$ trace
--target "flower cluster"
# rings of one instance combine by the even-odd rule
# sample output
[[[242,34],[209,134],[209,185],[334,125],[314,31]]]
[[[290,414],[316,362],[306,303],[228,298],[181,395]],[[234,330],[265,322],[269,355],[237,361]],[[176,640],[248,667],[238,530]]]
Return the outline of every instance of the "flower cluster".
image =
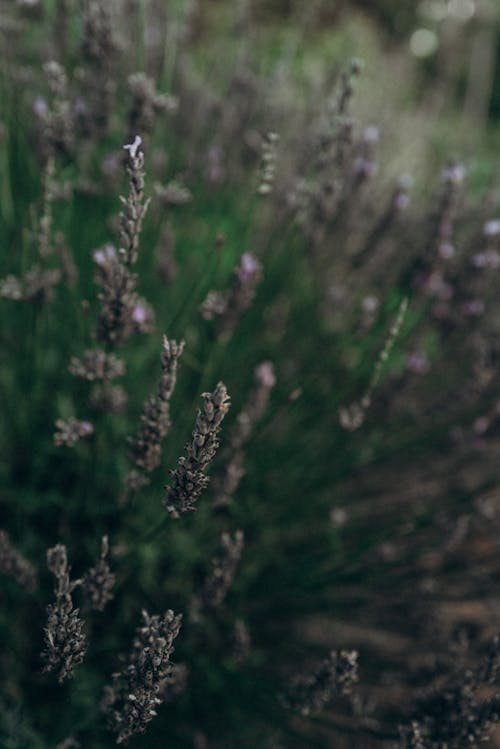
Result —
[[[142,612],[143,625],[137,629],[127,667],[121,672],[113,675],[113,685],[107,687],[103,707],[109,714],[111,727],[117,734],[117,743],[122,743],[135,734],[144,732],[148,724],[156,714],[157,706],[162,703],[161,691],[164,684],[171,674],[172,666],[170,659],[174,649],[174,642],[180,631],[182,615],[175,616],[172,610],[168,610],[163,617]]]
[[[73,676],[74,667],[82,663],[86,648],[86,639],[83,629],[83,622],[79,617],[79,610],[74,608],[72,597],[73,590],[81,581],[70,581],[66,547],[60,543],[47,551],[47,566],[56,578],[55,603],[47,606],[48,621],[45,630],[45,648],[41,655],[45,663],[44,671],[57,671],[59,683]]]
[[[98,296],[101,306],[97,324],[96,334],[99,341],[107,346],[119,346],[124,344],[134,332],[145,333],[152,329],[153,313],[151,308],[146,301],[139,296],[136,290],[137,279],[122,262],[113,246],[108,244],[103,250],[99,250],[94,253],[94,260],[96,264],[96,281],[102,290]]]
[[[129,114],[129,121],[130,133],[142,132],[145,137],[152,134],[157,114],[164,113],[170,114],[175,112],[177,108],[177,98],[166,94],[159,94],[155,89],[154,81],[142,72],[131,74],[128,80],[128,84],[132,97],[132,102]]]
[[[172,518],[179,518],[181,514],[194,511],[197,500],[203,490],[208,484],[209,480],[205,473],[219,446],[218,437],[222,421],[230,408],[230,400],[225,385],[220,382],[212,393],[203,393],[204,403],[203,411],[199,410],[191,441],[186,446],[187,455],[179,458],[177,467],[172,473],[172,481],[168,487],[164,502],[165,507]]]
[[[80,421],[72,417],[65,421],[61,419],[56,420],[55,425],[57,430],[54,434],[54,444],[58,447],[64,446],[69,447],[73,447],[83,438],[90,436],[93,432],[93,425],[88,421]]]
[[[353,685],[358,680],[357,667],[358,655],[356,651],[343,651],[332,651],[313,674],[305,676],[299,676],[292,682],[288,704],[294,709],[298,710],[303,715],[316,714],[321,712],[335,695],[345,695],[350,693]]]
[[[147,333],[151,330],[153,319],[153,311],[149,304],[139,296],[136,290],[137,278],[130,270],[137,260],[140,234],[142,223],[150,201],[144,199],[144,154],[140,149],[141,137],[137,135],[132,143],[124,146],[129,155],[126,168],[129,179],[129,194],[127,199],[121,197],[122,207],[119,218],[121,246],[118,253],[111,244],[93,254],[96,265],[96,282],[101,288],[99,299],[101,306],[96,332],[98,340],[105,345],[121,346],[135,332]]]
[[[500,719],[500,694],[497,687],[497,681],[500,670],[500,638],[496,637],[493,641],[486,657],[475,670],[457,670],[447,678],[443,684],[418,701],[410,727],[401,729],[401,749],[440,749],[445,746],[449,749],[461,749],[465,746],[477,749],[490,739],[494,726]]]
[[[39,306],[43,305],[52,299],[54,288],[59,282],[61,278],[61,272],[59,268],[43,269],[37,264],[30,268],[22,280],[11,274],[0,280],[0,297],[16,301],[26,301]]]
[[[70,373],[76,377],[88,381],[101,380],[108,381],[124,375],[125,371],[125,362],[114,355],[106,353],[104,350],[98,348],[85,351],[81,358],[73,357],[70,362],[69,369]]]
[[[235,329],[241,316],[250,306],[255,296],[257,287],[262,279],[262,265],[252,253],[247,252],[242,255],[239,263],[234,270],[234,277],[231,289],[226,292],[209,292],[201,307],[202,316],[208,320],[215,319],[215,333],[217,337],[229,337]]]
[[[159,465],[161,457],[161,444],[170,427],[170,401],[176,382],[178,360],[182,353],[184,346],[184,342],[177,343],[174,339],[169,341],[164,335],[161,360],[162,374],[156,395],[151,395],[145,403],[141,417],[141,425],[137,436],[130,440],[131,450],[131,457],[137,469],[150,474]]]
[[[94,567],[89,569],[82,579],[82,588],[89,603],[92,609],[102,612],[109,601],[113,598],[112,589],[115,583],[116,577],[111,571],[107,559],[109,548],[108,536],[103,536],[101,543],[101,553]]]
[[[257,366],[255,370],[255,376],[256,384],[250,395],[246,404],[239,414],[235,425],[229,434],[228,445],[222,456],[224,463],[222,470],[214,479],[214,507],[222,507],[229,504],[244,474],[244,446],[250,438],[255,425],[262,417],[268,405],[270,393],[276,382],[274,368],[271,362],[266,361]]]
[[[236,569],[241,557],[244,545],[244,535],[241,530],[237,530],[233,537],[228,533],[223,533],[220,540],[221,549],[220,553],[212,562],[212,570],[205,583],[203,591],[203,601],[206,606],[210,608],[218,608],[223,602],[235,575]]]

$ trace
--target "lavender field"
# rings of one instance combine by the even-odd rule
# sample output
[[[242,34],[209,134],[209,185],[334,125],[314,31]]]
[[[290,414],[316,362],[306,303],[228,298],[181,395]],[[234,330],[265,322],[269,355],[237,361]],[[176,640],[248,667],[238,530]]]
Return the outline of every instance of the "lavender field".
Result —
[[[500,4],[495,0],[58,0],[0,0],[0,749],[107,749],[113,746],[176,749],[461,749],[500,745],[500,295]]]

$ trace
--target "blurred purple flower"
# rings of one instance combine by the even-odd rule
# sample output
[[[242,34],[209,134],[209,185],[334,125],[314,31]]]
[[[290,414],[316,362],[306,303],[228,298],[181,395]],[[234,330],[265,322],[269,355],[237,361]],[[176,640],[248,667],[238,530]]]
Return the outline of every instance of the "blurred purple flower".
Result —
[[[138,305],[133,308],[132,313],[132,320],[138,324],[141,324],[147,321],[149,314],[148,310],[142,305]]]
[[[500,257],[499,253],[495,250],[487,250],[483,252],[477,253],[472,257],[472,264],[477,268],[486,268],[497,269],[500,265]]]
[[[239,266],[237,269],[237,274],[242,282],[248,280],[261,272],[261,265],[252,253],[247,252],[242,255]]]
[[[473,299],[465,302],[462,306],[463,313],[468,316],[480,316],[484,311],[485,306],[483,301],[480,299]]]
[[[133,143],[124,145],[122,149],[128,150],[131,159],[135,159],[137,155],[137,151],[142,143],[142,138],[137,134],[134,139]]]
[[[414,374],[422,375],[427,373],[430,368],[430,364],[428,358],[425,353],[417,351],[411,354],[407,357],[406,364],[407,369]]]
[[[103,265],[107,263],[107,261],[113,258],[116,258],[117,255],[115,247],[111,243],[107,243],[102,249],[95,250],[93,254],[93,258],[97,265]]]
[[[276,383],[276,377],[273,364],[269,361],[263,362],[255,368],[255,375],[258,382],[263,386],[267,388],[273,387]]]
[[[34,100],[32,106],[33,112],[39,117],[44,117],[48,112],[48,105],[46,100],[42,96],[37,96]]]
[[[458,185],[462,184],[465,178],[466,174],[466,170],[463,164],[457,163],[444,168],[442,172],[442,177],[443,181],[447,182],[453,185]]]
[[[438,253],[441,259],[447,260],[452,258],[455,253],[455,249],[451,243],[447,242],[441,242],[438,248]]]
[[[484,225],[483,230],[485,236],[489,237],[498,236],[500,233],[500,220],[498,219],[488,220]]]

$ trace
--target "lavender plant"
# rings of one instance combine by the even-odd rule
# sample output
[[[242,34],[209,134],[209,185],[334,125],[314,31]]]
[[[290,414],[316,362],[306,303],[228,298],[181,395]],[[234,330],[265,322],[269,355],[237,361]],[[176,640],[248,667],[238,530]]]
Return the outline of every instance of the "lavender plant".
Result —
[[[383,116],[368,90],[378,73],[367,64],[369,84],[363,84],[362,64],[326,59],[304,64],[318,29],[331,23],[343,58],[342,9],[320,3],[295,9],[280,38],[262,21],[265,3],[174,4],[85,1],[80,16],[73,4],[60,0],[53,4],[12,2],[1,15],[0,34],[10,34],[0,78],[3,106],[0,125],[0,300],[0,485],[0,672],[0,746],[136,746],[372,748],[457,746],[493,738],[497,722],[496,644],[484,664],[481,653],[497,627],[494,588],[498,564],[498,306],[495,281],[499,263],[500,222],[495,191],[477,192],[478,175],[445,155],[428,165],[393,164],[397,120],[389,90]],[[204,400],[184,452],[200,391]],[[359,124],[355,109],[370,109],[368,124]],[[158,371],[159,332],[165,333]]]
[[[86,651],[86,639],[83,627],[83,623],[79,616],[79,610],[74,607],[71,593],[82,581],[71,581],[69,575],[70,569],[68,565],[66,548],[60,544],[47,551],[47,566],[56,578],[57,583],[55,591],[56,597],[55,604],[50,604],[47,608],[48,620],[45,630],[45,648],[42,653],[46,671],[57,671],[59,683],[74,676],[74,668],[82,662]]]

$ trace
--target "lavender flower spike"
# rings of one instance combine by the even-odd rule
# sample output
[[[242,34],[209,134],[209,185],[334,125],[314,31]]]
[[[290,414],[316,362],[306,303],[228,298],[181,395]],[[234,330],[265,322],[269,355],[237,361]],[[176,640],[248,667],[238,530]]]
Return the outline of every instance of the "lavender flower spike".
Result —
[[[141,417],[141,424],[136,437],[129,440],[131,447],[131,458],[139,470],[148,473],[152,472],[160,463],[162,442],[170,428],[170,400],[176,383],[178,360],[182,353],[184,346],[184,340],[179,343],[164,336],[161,359],[162,374],[156,394],[150,396],[144,405]],[[134,471],[133,481],[137,478]]]
[[[48,621],[45,630],[45,648],[41,655],[46,664],[44,670],[58,672],[58,679],[59,683],[73,676],[74,667],[82,662],[86,649],[86,638],[83,629],[83,622],[79,617],[79,610],[74,608],[71,595],[73,590],[81,581],[70,581],[66,547],[60,544],[47,550],[47,566],[54,575],[57,582],[55,590],[56,599],[54,604],[47,606]]]
[[[201,394],[205,401],[203,411],[199,410],[191,441],[186,446],[187,455],[179,458],[177,467],[172,473],[172,482],[167,488],[164,504],[169,514],[174,518],[179,518],[181,514],[194,511],[196,502],[202,491],[208,484],[209,480],[204,472],[213,458],[219,445],[217,437],[223,420],[230,407],[230,400],[225,385],[220,381],[213,392]]]
[[[127,667],[121,672],[113,675],[113,685],[107,687],[103,707],[109,714],[111,727],[117,734],[117,744],[125,742],[135,734],[145,732],[148,724],[156,715],[156,709],[163,701],[162,688],[173,673],[170,658],[174,649],[174,641],[180,631],[182,615],[176,615],[169,609],[164,616],[149,615],[146,611],[142,611],[143,625],[137,629]]]

